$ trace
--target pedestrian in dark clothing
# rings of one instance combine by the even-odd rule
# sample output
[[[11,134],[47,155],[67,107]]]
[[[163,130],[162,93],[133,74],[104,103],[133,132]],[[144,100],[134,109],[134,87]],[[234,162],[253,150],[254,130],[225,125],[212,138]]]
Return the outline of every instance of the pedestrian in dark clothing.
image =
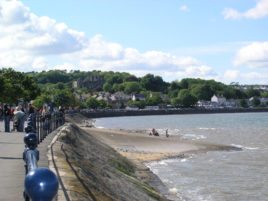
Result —
[[[3,113],[4,119],[5,132],[10,132],[10,125],[11,111],[9,107],[7,106],[9,105],[4,105]]]

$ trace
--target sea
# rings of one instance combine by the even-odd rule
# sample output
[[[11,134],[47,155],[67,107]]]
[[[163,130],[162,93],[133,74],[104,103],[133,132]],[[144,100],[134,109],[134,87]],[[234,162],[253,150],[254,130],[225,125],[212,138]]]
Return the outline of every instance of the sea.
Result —
[[[95,123],[96,127],[105,128],[148,130],[154,128],[163,135],[164,135],[167,128],[170,135],[178,135],[185,139],[196,141],[202,141],[220,144],[231,145],[242,148],[242,151],[211,151],[207,153],[197,154],[192,154],[188,158],[163,160],[146,164],[164,183],[168,187],[171,199],[181,201],[268,201],[268,113],[229,113],[225,114],[198,114],[176,115],[143,116],[125,117],[102,118],[96,119]]]

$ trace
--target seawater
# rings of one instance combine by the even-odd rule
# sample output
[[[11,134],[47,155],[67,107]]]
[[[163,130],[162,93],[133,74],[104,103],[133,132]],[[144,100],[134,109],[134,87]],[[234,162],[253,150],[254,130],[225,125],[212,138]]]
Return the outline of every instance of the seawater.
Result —
[[[169,129],[170,135],[179,135],[184,139],[203,141],[221,144],[234,145],[242,148],[242,151],[213,151],[203,154],[192,155],[188,158],[182,159],[173,159],[149,163],[147,165],[165,184],[173,195],[173,200],[198,201],[268,201],[268,113],[229,113],[227,114],[202,114],[180,115],[148,116],[105,118],[97,119],[96,123],[96,127],[149,130],[155,127],[163,136],[165,129]]]

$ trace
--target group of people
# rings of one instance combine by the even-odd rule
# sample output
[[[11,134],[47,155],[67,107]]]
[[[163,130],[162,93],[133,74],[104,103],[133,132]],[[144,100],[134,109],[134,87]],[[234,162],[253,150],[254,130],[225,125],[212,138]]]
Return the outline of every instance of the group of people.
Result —
[[[157,132],[155,128],[153,128],[151,132],[148,134],[151,136],[160,136],[158,132]],[[168,130],[167,128],[165,131],[166,138],[167,137],[169,137]]]
[[[1,110],[1,112],[0,112],[4,122],[4,131],[7,132],[15,131],[19,132],[23,132],[24,130],[24,125],[26,118],[26,112],[22,105],[19,105],[14,108],[10,107],[9,105],[5,104]],[[29,103],[28,110],[28,115],[35,112],[34,108],[31,103],[30,105]],[[10,125],[11,121],[13,121],[13,127],[11,130]]]

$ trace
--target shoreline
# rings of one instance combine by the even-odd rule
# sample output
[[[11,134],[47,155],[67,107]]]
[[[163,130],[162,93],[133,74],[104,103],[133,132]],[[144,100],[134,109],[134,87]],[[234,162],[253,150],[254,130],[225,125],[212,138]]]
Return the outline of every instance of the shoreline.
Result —
[[[110,129],[98,128],[90,128],[81,126],[83,129],[92,134],[99,140],[113,148],[122,155],[127,158],[131,160],[140,162],[144,163],[163,160],[167,159],[178,158],[180,159],[189,157],[194,154],[200,154],[205,153],[211,151],[241,151],[242,149],[238,147],[230,145],[215,144],[213,143],[183,139],[179,136],[173,136],[168,137],[162,136],[150,136],[144,132],[137,130]]]
[[[195,114],[207,114],[228,113],[251,113],[264,112],[268,112],[268,108],[220,108],[214,109],[194,108],[183,108],[179,109],[171,110],[170,109],[148,110],[126,110],[122,109],[114,110],[88,110],[74,111],[74,113],[79,113],[88,118],[96,118],[111,117],[132,116],[139,116],[160,115],[174,115]]]

